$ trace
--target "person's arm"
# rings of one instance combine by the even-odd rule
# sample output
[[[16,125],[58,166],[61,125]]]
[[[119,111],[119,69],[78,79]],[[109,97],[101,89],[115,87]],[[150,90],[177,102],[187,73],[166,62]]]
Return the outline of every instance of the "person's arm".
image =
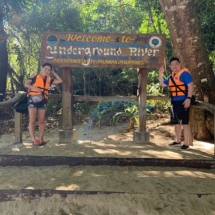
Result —
[[[187,99],[183,102],[185,103],[183,103],[185,108],[191,107],[190,106],[191,102],[191,98],[193,94],[194,86],[193,82],[190,82],[188,85],[187,83],[188,89]]]
[[[59,76],[53,69],[51,72],[55,78],[52,84],[58,84],[63,82],[63,81]]]
[[[194,83],[192,82],[187,85],[188,87],[188,93],[187,97],[191,98],[193,94],[194,88]]]
[[[44,90],[42,89],[41,89],[32,85],[31,86],[32,80],[37,74],[35,73],[34,72],[26,82],[24,85],[25,87],[32,90],[33,91],[41,92]]]
[[[191,102],[191,98],[193,94],[194,88],[193,78],[192,77],[190,73],[185,72],[180,76],[183,76],[183,79],[182,79],[185,84],[186,84],[188,88],[187,89],[187,98],[184,102],[184,107],[187,108],[190,106]]]
[[[163,75],[164,71],[165,71],[164,66],[162,66],[160,67],[158,73],[159,71],[159,80],[160,86],[164,87],[168,86],[164,83]]]

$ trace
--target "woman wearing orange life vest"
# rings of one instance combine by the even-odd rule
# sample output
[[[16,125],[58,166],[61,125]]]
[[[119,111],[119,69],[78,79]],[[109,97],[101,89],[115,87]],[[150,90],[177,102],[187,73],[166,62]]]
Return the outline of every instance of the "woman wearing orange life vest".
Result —
[[[180,60],[176,57],[174,57],[170,59],[170,66],[172,70],[172,74],[165,79],[166,80],[163,79],[164,67],[162,66],[160,67],[159,72],[159,80],[160,84],[162,87],[169,86],[169,88],[171,95],[171,123],[176,125],[175,126],[175,141],[172,143],[168,145],[172,146],[180,146],[182,151],[183,150],[188,150],[189,148],[189,137],[190,133],[189,118],[189,108],[191,103],[191,99],[193,92],[193,81],[192,77],[190,73],[187,69],[181,69],[181,67]],[[181,145],[181,134],[182,128],[183,126],[184,138],[184,143],[185,144]]]
[[[40,146],[45,144],[44,137],[43,139],[45,128],[45,119],[46,105],[48,98],[48,93],[49,87],[53,84],[57,84],[62,83],[62,79],[54,72],[52,65],[48,63],[44,63],[42,66],[42,70],[40,74],[33,73],[28,79],[25,84],[25,87],[28,88],[28,100],[29,122],[29,132],[32,139],[32,144],[36,146]],[[35,138],[35,128],[36,116],[38,113],[39,129],[39,140]],[[54,79],[53,79],[49,77],[50,73],[56,78]]]

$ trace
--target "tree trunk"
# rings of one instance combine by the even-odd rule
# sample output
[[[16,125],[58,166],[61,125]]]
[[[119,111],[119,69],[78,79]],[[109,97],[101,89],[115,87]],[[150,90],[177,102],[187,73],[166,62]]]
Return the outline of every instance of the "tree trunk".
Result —
[[[6,40],[7,36],[5,32],[4,33],[3,18],[3,14],[0,9],[0,39],[1,37],[0,44],[0,101],[3,101],[5,95],[6,87],[7,76],[8,62],[8,56],[6,44]]]
[[[209,98],[209,102],[215,104],[215,85],[212,83],[215,83],[215,78],[211,67],[209,61],[203,37],[195,7],[194,0],[173,0],[169,1],[165,0],[159,0],[167,22],[174,54],[176,56],[180,59],[182,66],[188,68],[193,76],[194,82],[194,94],[196,95],[197,99],[203,101],[206,94]],[[195,126],[193,129],[194,137],[197,139],[210,139],[211,137],[210,133],[206,126],[206,119],[205,114],[203,110],[195,110]]]

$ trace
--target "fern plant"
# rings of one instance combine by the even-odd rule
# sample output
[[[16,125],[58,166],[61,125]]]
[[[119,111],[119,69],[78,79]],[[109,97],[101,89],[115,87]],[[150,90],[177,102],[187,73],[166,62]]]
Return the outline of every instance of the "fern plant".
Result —
[[[112,120],[112,124],[116,125],[116,123],[117,125],[120,119],[129,119],[129,121],[132,117],[135,121],[137,125],[138,123],[138,109],[137,105],[133,105],[129,107],[129,106],[126,107],[123,112],[118,112],[113,116],[111,122]]]

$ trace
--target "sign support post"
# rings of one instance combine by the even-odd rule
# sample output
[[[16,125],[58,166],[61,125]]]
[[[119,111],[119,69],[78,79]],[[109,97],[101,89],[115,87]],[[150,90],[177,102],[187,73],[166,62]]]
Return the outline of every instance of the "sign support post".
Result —
[[[134,131],[133,136],[133,142],[138,143],[148,143],[149,141],[149,132],[146,132],[146,102],[147,96],[146,92],[147,78],[147,69],[145,68],[139,68],[141,69],[137,69],[138,75],[138,95],[139,99],[138,100],[139,104],[138,121],[138,131]]]
[[[73,129],[73,117],[72,113],[73,101],[73,93],[72,69],[67,67],[64,67],[62,73],[63,71],[63,81],[62,104],[62,130],[59,130],[59,144],[64,143],[71,143],[75,141],[76,139],[76,131],[77,130]]]

